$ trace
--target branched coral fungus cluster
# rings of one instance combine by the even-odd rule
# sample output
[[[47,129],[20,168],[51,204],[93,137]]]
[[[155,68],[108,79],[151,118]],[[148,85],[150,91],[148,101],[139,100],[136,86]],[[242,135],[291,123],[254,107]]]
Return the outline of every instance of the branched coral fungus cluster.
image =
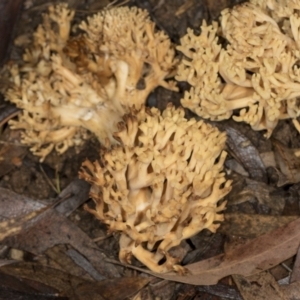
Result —
[[[120,232],[120,248],[119,257],[122,263],[130,263],[133,256],[154,272],[167,272],[173,270],[184,273],[179,257],[173,257],[172,248],[204,229],[215,232],[222,220],[226,202],[222,198],[231,190],[231,181],[226,181],[223,165],[226,155],[224,151],[226,135],[202,120],[186,119],[182,108],[175,109],[171,104],[162,113],[155,108],[146,108],[144,104],[149,94],[155,87],[160,86],[176,91],[174,82],[165,80],[177,72],[176,80],[187,81],[193,88],[183,96],[182,105],[204,118],[218,121],[230,118],[248,123],[255,130],[265,130],[268,138],[280,119],[291,118],[300,132],[300,125],[296,119],[300,114],[300,0],[252,0],[246,3],[222,11],[219,26],[216,21],[209,25],[204,21],[199,35],[195,35],[190,29],[181,40],[181,45],[176,48],[183,53],[183,58],[179,64],[169,38],[161,31],[157,30],[145,10],[123,7],[105,10],[81,22],[78,27],[80,31],[71,36],[70,32],[74,13],[62,4],[51,6],[34,34],[32,45],[25,52],[22,64],[8,65],[12,86],[5,92],[6,98],[23,110],[17,121],[11,121],[12,128],[24,129],[23,140],[42,161],[53,148],[61,153],[71,146],[79,144],[92,133],[98,138],[102,145],[99,161],[93,162],[86,160],[81,167],[80,176],[92,184],[91,195],[95,203],[95,209],[86,207],[113,232]],[[219,36],[226,42],[221,44]]]
[[[49,6],[49,13],[43,15],[43,21],[34,34],[32,45],[25,51],[22,64],[9,66],[10,79],[13,84],[11,88],[5,92],[6,98],[24,110],[17,121],[11,121],[11,127],[17,129],[25,129],[23,136],[23,143],[29,145],[34,154],[40,156],[42,161],[54,147],[59,153],[63,153],[68,147],[79,144],[88,136],[87,131],[94,133],[102,144],[115,143],[112,134],[121,117],[132,106],[138,108],[145,103],[147,96],[155,87],[160,85],[176,91],[174,83],[165,81],[166,77],[173,72],[176,64],[174,57],[175,52],[168,37],[162,32],[155,29],[154,23],[150,20],[146,11],[136,8],[121,7],[103,11],[90,17],[79,25],[82,32],[70,38],[71,24],[74,14],[66,5]]]
[[[223,221],[223,215],[219,213],[224,210],[226,202],[218,203],[231,189],[231,181],[226,181],[223,166],[226,154],[223,150],[226,139],[225,133],[219,132],[217,128],[196,119],[185,120],[183,109],[176,109],[170,104],[162,114],[156,108],[133,111],[124,117],[124,122],[119,124],[119,131],[113,135],[121,144],[101,152],[101,161],[93,163],[87,160],[83,164],[80,176],[92,184],[91,195],[96,204],[96,209],[87,209],[104,223],[108,225],[109,231],[121,231],[119,257],[122,262],[129,263],[133,255],[151,270],[157,272],[166,272],[172,270],[184,272],[183,268],[179,265],[179,259],[170,255],[169,251],[172,247],[177,246],[185,239],[189,238],[206,228],[213,232],[220,226],[214,221]]]
[[[249,0],[251,1],[222,11],[220,19],[220,28],[216,22],[208,26],[204,21],[201,30],[199,37],[190,30],[181,40],[181,45],[177,47],[185,56],[178,69],[177,80],[188,81],[192,87],[182,100],[182,105],[190,109],[201,117],[213,120],[223,120],[231,117],[235,109],[239,109],[239,116],[233,116],[234,120],[247,122],[255,130],[267,130],[266,136],[269,137],[280,119],[293,118],[296,126],[300,129],[299,123],[295,120],[300,114],[300,109],[298,97],[300,96],[299,68],[300,56],[300,17],[299,13],[300,1],[296,0],[283,0],[279,1],[271,0]],[[227,45],[224,49],[218,40],[218,34],[227,40]]]

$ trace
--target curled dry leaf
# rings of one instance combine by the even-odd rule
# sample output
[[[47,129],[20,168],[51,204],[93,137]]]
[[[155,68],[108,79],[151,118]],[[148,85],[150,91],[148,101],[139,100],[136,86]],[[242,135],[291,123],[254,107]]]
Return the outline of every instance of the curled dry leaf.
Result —
[[[147,272],[160,278],[195,285],[209,285],[216,284],[222,278],[229,275],[236,274],[245,276],[249,276],[271,268],[296,254],[299,246],[300,238],[300,220],[298,219],[285,226],[277,229],[267,234],[261,236],[245,244],[239,246],[227,253],[219,255],[209,259],[185,266],[189,273],[184,276],[180,276],[173,272],[166,274],[158,274]],[[146,271],[139,268],[139,270]]]

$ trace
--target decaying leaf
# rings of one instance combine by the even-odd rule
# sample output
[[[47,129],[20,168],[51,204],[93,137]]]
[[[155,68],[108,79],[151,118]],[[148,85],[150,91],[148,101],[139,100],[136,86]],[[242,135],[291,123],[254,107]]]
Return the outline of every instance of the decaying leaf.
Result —
[[[241,296],[238,290],[233,286],[227,285],[220,283],[217,285],[205,285],[199,286],[197,287],[198,291],[203,291],[208,293],[222,298],[223,299],[229,299],[240,300],[244,300]]]
[[[105,256],[91,239],[73,223],[64,216],[51,207],[54,205],[45,206],[41,203],[24,196],[19,195],[11,191],[0,188],[1,197],[0,200],[1,213],[0,218],[0,238],[6,237],[1,243],[14,248],[27,251],[37,255],[43,253],[48,249],[58,244],[70,244],[88,259],[102,276],[111,278],[120,276],[116,268],[105,261]],[[68,215],[70,208],[66,211],[64,207],[63,211]]]
[[[86,258],[77,251],[73,249],[68,249],[66,252],[67,255],[80,267],[85,271],[95,280],[99,281],[104,279],[104,277],[100,274],[99,273]]]
[[[20,110],[13,105],[5,102],[1,93],[0,95],[0,126],[1,130],[0,139],[0,177],[4,176],[14,168],[21,165],[23,159],[27,153],[27,148],[20,144],[21,131],[11,131],[8,127],[3,131],[3,127],[7,122],[7,121],[13,118],[20,113]],[[3,80],[1,77],[0,84]]]
[[[300,182],[300,157],[295,156],[295,154],[294,150],[287,147],[283,145],[280,141],[273,139],[273,143],[275,147],[275,156],[276,162],[283,176],[280,176],[277,185],[280,186],[287,184]]]
[[[280,288],[273,276],[267,271],[245,278],[247,277],[239,275],[234,275],[232,276],[244,300],[270,299],[275,300],[289,300]]]
[[[22,164],[22,160],[26,154],[27,150],[24,146],[8,142],[7,142],[0,145],[0,177],[4,176],[17,166],[19,166]]]
[[[73,212],[82,204],[89,198],[90,185],[85,181],[80,179],[75,179],[59,194],[58,199],[66,199],[63,201],[55,207],[55,210],[65,216],[68,216]]]
[[[76,293],[76,287],[88,282],[81,278],[71,275],[60,270],[44,266],[39,264],[33,263],[20,262],[12,266],[6,266],[1,268],[2,272],[21,279],[24,281],[27,280],[37,281],[40,285],[49,286],[49,291],[51,287],[51,290],[55,289],[61,296],[72,297],[71,299],[75,299]]]
[[[200,285],[209,285],[216,284],[222,278],[232,274],[236,274],[244,276],[248,276],[256,274],[268,269],[291,257],[296,254],[300,241],[300,219],[297,219],[286,226],[278,228],[267,234],[261,236],[245,244],[238,246],[227,253],[216,256],[206,260],[191,264],[186,266],[188,273],[186,276],[180,276],[174,273],[169,273],[164,275],[147,272],[155,276],[166,279],[189,284]],[[145,270],[138,268],[140,270]]]
[[[286,202],[284,196],[283,191],[277,188],[260,181],[255,180],[248,178],[244,178],[237,181],[233,184],[232,192],[228,196],[228,205],[234,205],[243,203],[249,201],[258,203],[258,211],[264,213],[269,213],[273,215],[277,215],[281,214],[284,208]]]
[[[29,280],[33,280],[41,284],[41,287],[46,285],[53,289],[57,290],[61,296],[71,297],[68,299],[88,300],[92,299],[105,300],[117,300],[125,299],[136,294],[141,289],[150,282],[152,278],[131,277],[108,279],[96,282],[95,281],[87,280],[64,272],[60,270],[40,265],[41,264],[20,262],[13,266],[8,266],[1,268],[3,273],[20,278],[24,281]]]
[[[218,232],[223,233],[227,235],[231,235],[248,238],[252,238],[260,236],[280,227],[284,226],[297,219],[297,216],[275,216],[255,214],[231,213],[224,213],[225,221],[221,225]]]
[[[296,259],[294,263],[293,270],[290,277],[290,283],[297,282],[299,282],[300,280],[300,247],[297,252],[297,254]]]
[[[0,272],[0,299],[7,300],[17,300],[15,299],[30,300],[67,300],[67,297],[60,297],[58,290],[54,289],[49,286],[40,283],[31,279],[21,279],[18,275],[14,276]]]
[[[88,199],[89,185],[81,179],[76,179],[64,189],[53,204],[48,205],[48,206],[42,203],[24,196],[17,194],[7,189],[0,188],[0,231],[0,241],[7,237],[18,233],[33,225],[34,222],[37,221],[37,217],[55,206],[57,211],[67,216],[71,214],[75,209]],[[55,204],[66,197],[68,199],[57,205]]]
[[[102,281],[83,284],[77,288],[76,293],[79,297],[79,299],[86,300],[98,299],[97,297],[101,296],[101,299],[110,300],[119,300],[128,299],[136,294],[146,285],[152,280],[152,278],[130,277],[125,277],[121,278],[115,279],[110,279]]]
[[[10,260],[4,259],[0,259],[0,267],[7,265],[16,263],[18,261],[16,260]]]
[[[230,153],[246,170],[249,174],[250,178],[254,179],[258,181],[267,182],[267,176],[266,172],[265,167],[260,157],[259,153],[249,139],[237,130],[231,127],[226,127],[227,139],[227,145]]]
[[[1,195],[0,202],[1,209],[0,222],[0,241],[11,235],[17,234],[29,226],[31,226],[33,221],[35,220],[37,216],[45,212],[49,207],[42,205],[37,202],[30,207],[30,208],[26,206],[26,197],[16,194],[8,190],[0,188]],[[16,205],[16,201],[12,201],[16,195],[20,204],[19,207],[14,205]],[[15,208],[18,208],[19,212],[15,215]],[[34,211],[34,205],[36,209]]]
[[[99,278],[99,280],[103,280],[100,275],[95,269],[86,271],[76,262],[67,254],[68,250],[73,249],[68,245],[58,245],[49,249],[45,252],[43,256],[39,256],[37,260],[40,264],[45,264],[45,260],[47,262],[47,266],[52,267],[58,268],[63,271],[75,276],[88,280],[93,280],[93,278]],[[90,273],[94,273],[93,277],[92,274]]]
[[[69,244],[87,258],[98,272],[104,276],[110,278],[120,276],[116,268],[112,265],[106,262],[106,257],[92,240],[72,222],[60,214],[53,210],[49,210],[44,213],[41,219],[40,216],[33,225],[26,230],[14,236],[6,238],[3,243],[11,247],[21,249],[37,255],[43,253],[48,249],[59,244]]]
[[[282,285],[280,288],[284,294],[287,298],[287,299],[292,300],[300,300],[300,287],[299,282],[294,282],[294,283],[286,285]]]

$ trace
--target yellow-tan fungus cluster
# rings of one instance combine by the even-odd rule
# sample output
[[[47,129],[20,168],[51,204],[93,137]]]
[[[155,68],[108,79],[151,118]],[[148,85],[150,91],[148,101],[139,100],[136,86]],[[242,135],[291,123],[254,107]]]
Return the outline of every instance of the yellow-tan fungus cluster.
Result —
[[[223,166],[226,154],[223,150],[225,145],[226,135],[213,126],[194,119],[186,120],[183,108],[176,109],[170,104],[162,113],[156,108],[143,108],[139,111],[134,111],[124,116],[123,121],[118,125],[119,131],[113,136],[122,143],[109,149],[103,149],[100,154],[100,160],[93,163],[88,160],[83,163],[80,176],[92,184],[91,195],[96,205],[95,209],[86,208],[100,220],[108,226],[110,232],[120,232],[120,248],[119,257],[122,263],[130,263],[132,255],[151,270],[160,273],[172,270],[184,273],[184,269],[180,264],[180,260],[169,253],[171,248],[179,245],[182,240],[190,238],[205,228],[213,232],[219,227],[218,222],[223,220],[222,212],[227,201],[219,202],[231,190],[231,181],[226,181]]]
[[[164,79],[173,72],[177,62],[174,57],[175,52],[168,37],[163,32],[156,30],[146,11],[135,7],[131,8],[125,7],[114,8],[102,11],[84,21],[79,25],[81,32],[71,37],[70,33],[74,12],[64,4],[49,7],[49,12],[43,15],[43,21],[38,27],[34,34],[32,43],[23,56],[23,62],[19,64],[11,64],[6,67],[10,74],[11,87],[5,93],[7,99],[23,110],[18,119],[10,122],[12,129],[24,129],[22,141],[31,147],[32,152],[43,159],[54,149],[62,154],[70,146],[81,144],[91,132],[96,135],[100,142],[106,144],[116,142],[112,135],[121,117],[132,106],[139,108],[146,100],[149,93],[156,87],[160,85],[170,89],[177,90],[173,82],[167,83]]]
[[[300,64],[300,0],[252,0],[251,1],[222,11],[220,19],[220,26],[215,22],[208,26],[204,21],[201,30],[201,34],[197,36],[190,29],[181,40],[181,45],[177,48],[185,55],[178,69],[177,80],[190,82],[192,89],[186,93],[180,103],[202,117],[213,120],[222,120],[230,118],[235,110],[239,110],[239,115],[234,115],[233,120],[246,122],[255,130],[266,130],[266,136],[269,137],[280,119],[291,118],[298,129],[300,128],[296,119],[300,114],[299,100],[300,92]],[[226,39],[226,47],[222,47],[219,41],[219,35]]]
[[[114,75],[115,80],[110,83],[114,85],[112,99],[124,107],[134,107],[138,109],[144,104],[147,97],[151,91],[158,86],[162,86],[168,89],[177,90],[174,81],[165,81],[165,78],[172,74],[176,67],[177,61],[174,57],[175,51],[168,36],[164,32],[155,29],[155,23],[151,21],[146,10],[142,10],[136,7],[120,7],[117,9],[113,9],[101,12],[89,18],[81,23],[79,27],[86,33],[83,38],[89,58],[76,57],[82,66],[87,63],[90,71],[97,74],[110,73]],[[105,63],[98,63],[102,61]]]

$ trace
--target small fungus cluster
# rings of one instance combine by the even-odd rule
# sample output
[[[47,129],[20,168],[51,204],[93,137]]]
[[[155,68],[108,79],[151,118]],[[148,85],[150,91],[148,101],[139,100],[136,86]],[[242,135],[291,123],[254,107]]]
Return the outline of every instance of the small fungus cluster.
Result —
[[[192,87],[189,92],[186,92],[181,102],[183,106],[188,108],[203,118],[214,120],[221,120],[228,119],[233,115],[234,120],[246,122],[255,130],[266,130],[266,136],[269,137],[280,119],[292,118],[297,129],[300,129],[297,118],[300,114],[300,105],[299,101],[300,91],[300,33],[300,0],[251,0],[250,1],[222,11],[220,19],[220,26],[215,22],[208,26],[204,20],[200,35],[195,35],[190,29],[181,40],[181,45],[176,48],[183,53],[184,57],[179,66],[176,79],[180,81],[187,81]],[[225,49],[219,42],[218,36],[224,38],[227,43]],[[234,115],[234,110],[239,110],[239,115]]]
[[[174,57],[175,51],[167,35],[155,28],[155,24],[151,21],[146,11],[135,7],[121,7],[104,10],[80,23],[81,33],[71,36],[71,25],[75,13],[64,4],[49,7],[49,12],[43,15],[43,20],[33,35],[33,40],[29,48],[24,53],[22,63],[7,65],[10,75],[11,87],[5,92],[6,98],[23,110],[17,121],[13,120],[9,123],[13,129],[24,129],[22,142],[31,147],[32,152],[44,159],[54,148],[57,152],[62,153],[71,146],[81,144],[92,132],[105,145],[116,142],[112,135],[122,115],[128,111],[130,107],[140,108],[145,102],[148,95],[155,87],[160,86],[171,89],[176,90],[174,82],[168,82],[164,79],[174,72],[177,62]]]
[[[227,201],[219,202],[231,190],[231,181],[226,181],[223,166],[226,154],[223,150],[225,145],[226,135],[213,126],[194,119],[186,120],[183,108],[176,109],[171,104],[162,113],[156,108],[143,108],[139,111],[132,111],[123,117],[123,122],[118,124],[119,131],[113,135],[121,144],[101,151],[101,160],[93,163],[88,160],[83,163],[80,176],[92,184],[91,195],[96,205],[95,209],[86,208],[102,222],[108,226],[110,232],[121,232],[119,258],[122,263],[130,263],[132,255],[151,270],[160,273],[172,270],[184,273],[184,268],[179,265],[180,260],[169,253],[170,249],[180,244],[182,240],[189,238],[206,228],[214,233],[219,226],[219,222],[223,220],[222,212]]]

